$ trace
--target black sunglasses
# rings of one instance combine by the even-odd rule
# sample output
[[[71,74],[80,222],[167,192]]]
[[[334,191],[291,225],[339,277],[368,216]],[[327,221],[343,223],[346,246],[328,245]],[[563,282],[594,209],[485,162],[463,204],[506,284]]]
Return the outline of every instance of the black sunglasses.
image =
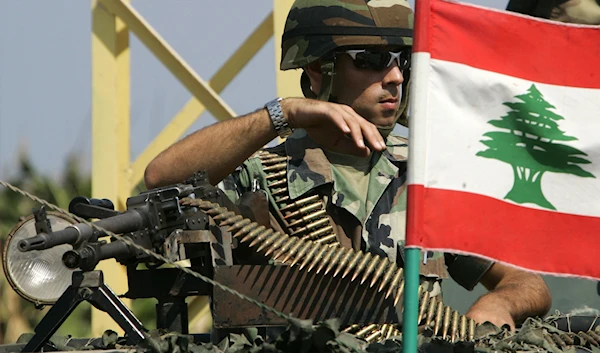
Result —
[[[407,70],[410,66],[411,49],[407,48],[397,52],[377,50],[361,49],[363,50],[349,50],[345,51],[353,60],[354,66],[359,69],[368,69],[377,71],[381,71],[391,66],[396,59],[400,70]]]

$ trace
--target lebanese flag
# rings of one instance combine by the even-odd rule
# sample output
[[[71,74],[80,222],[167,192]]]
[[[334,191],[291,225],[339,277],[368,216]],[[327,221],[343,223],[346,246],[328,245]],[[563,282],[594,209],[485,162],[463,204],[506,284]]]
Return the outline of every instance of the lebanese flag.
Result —
[[[417,0],[416,34],[412,64],[408,205],[407,246],[478,255],[535,271],[600,279],[600,27],[565,24],[443,0]]]

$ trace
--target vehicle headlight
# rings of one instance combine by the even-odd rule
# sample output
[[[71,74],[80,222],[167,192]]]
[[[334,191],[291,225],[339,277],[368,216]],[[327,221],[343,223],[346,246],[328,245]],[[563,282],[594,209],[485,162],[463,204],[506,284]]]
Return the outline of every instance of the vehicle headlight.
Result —
[[[35,220],[32,214],[19,222],[9,233],[3,251],[2,261],[4,271],[10,285],[21,297],[38,305],[54,304],[72,282],[72,274],[74,270],[67,268],[62,261],[62,257],[65,252],[72,249],[71,245],[66,244],[43,250],[34,250],[26,252],[19,251],[17,244],[20,240],[36,236]],[[57,231],[75,223],[73,219],[58,213],[48,212],[47,216],[50,222],[52,231]]]

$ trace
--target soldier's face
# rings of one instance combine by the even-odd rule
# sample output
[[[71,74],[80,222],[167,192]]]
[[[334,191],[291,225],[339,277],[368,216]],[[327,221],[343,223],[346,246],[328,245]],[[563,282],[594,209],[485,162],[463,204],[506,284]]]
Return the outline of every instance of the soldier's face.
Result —
[[[395,58],[391,65],[380,70],[356,66],[351,56],[347,54],[338,54],[336,64],[336,74],[334,78],[332,95],[336,97],[337,103],[347,104],[363,117],[378,126],[392,126],[396,121],[396,115],[399,107],[401,96],[401,84],[405,80]],[[386,50],[390,48],[380,48]]]

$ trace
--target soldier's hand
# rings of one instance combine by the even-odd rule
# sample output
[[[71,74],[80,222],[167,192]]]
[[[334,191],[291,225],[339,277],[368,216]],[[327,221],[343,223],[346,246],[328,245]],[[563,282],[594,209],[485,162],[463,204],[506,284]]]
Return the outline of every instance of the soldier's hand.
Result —
[[[286,115],[290,127],[304,129],[313,140],[325,148],[335,152],[365,157],[369,155],[372,150],[383,151],[386,147],[383,139],[376,126],[359,115],[350,107],[346,105],[301,98],[288,98],[282,101],[282,108]]]

